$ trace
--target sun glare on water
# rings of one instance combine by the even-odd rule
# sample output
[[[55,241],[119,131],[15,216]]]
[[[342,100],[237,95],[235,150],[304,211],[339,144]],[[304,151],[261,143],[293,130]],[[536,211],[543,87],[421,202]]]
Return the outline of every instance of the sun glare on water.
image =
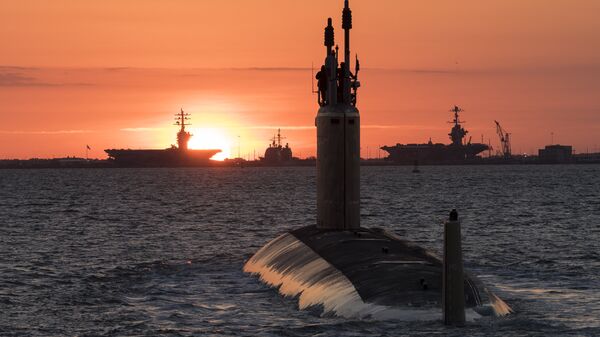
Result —
[[[187,145],[191,149],[217,149],[222,150],[210,159],[220,161],[230,157],[231,141],[230,137],[228,137],[225,131],[215,128],[196,128],[190,130],[192,137]]]

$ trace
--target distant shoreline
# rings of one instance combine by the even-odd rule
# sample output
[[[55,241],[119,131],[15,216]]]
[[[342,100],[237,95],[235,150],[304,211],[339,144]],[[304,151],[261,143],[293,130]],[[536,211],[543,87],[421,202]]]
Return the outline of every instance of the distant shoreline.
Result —
[[[55,159],[32,159],[22,160],[16,159],[10,160],[0,160],[0,169],[10,170],[29,169],[89,169],[108,168],[112,169],[125,168],[182,168],[203,167],[214,168],[237,167],[272,167],[276,168],[291,167],[307,167],[316,166],[316,159],[296,159],[289,162],[278,164],[271,164],[258,160],[248,161],[237,159],[222,161],[211,161],[205,165],[175,166],[141,166],[119,165],[113,161],[108,159],[92,159],[88,160],[80,158],[57,158]],[[417,166],[479,166],[502,165],[554,165],[558,164],[569,165],[594,164],[600,164],[600,154],[575,156],[573,160],[566,162],[542,162],[536,157],[527,157],[504,160],[500,158],[481,158],[471,161],[440,163],[422,163]],[[402,162],[396,162],[385,159],[363,159],[360,166],[414,166],[414,163]]]

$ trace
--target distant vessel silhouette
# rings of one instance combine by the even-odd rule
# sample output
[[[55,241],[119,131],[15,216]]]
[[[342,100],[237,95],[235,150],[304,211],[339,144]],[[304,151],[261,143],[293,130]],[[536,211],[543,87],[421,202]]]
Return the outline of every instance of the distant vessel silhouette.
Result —
[[[421,172],[419,168],[418,160],[415,160],[414,167],[412,171],[414,173],[419,173]]]
[[[282,139],[286,139],[281,136],[281,131],[279,128],[277,134],[270,140],[272,141],[269,146],[265,151],[264,157],[260,157],[261,164],[271,166],[290,164],[293,160],[292,151],[288,144],[282,145]]]
[[[177,146],[173,145],[167,149],[142,149],[138,150],[130,149],[109,149],[105,150],[109,157],[109,161],[113,161],[117,166],[138,167],[171,167],[194,166],[206,166],[210,164],[210,158],[222,151],[218,149],[210,149],[202,150],[188,149],[188,143],[192,135],[184,128],[189,125],[190,114],[186,113],[181,109],[180,113],[176,114],[176,125],[181,127],[177,135]]]
[[[431,139],[428,143],[420,144],[397,144],[394,146],[384,146],[380,148],[389,153],[388,160],[404,164],[409,164],[417,161],[421,164],[458,164],[472,162],[479,159],[478,154],[489,149],[488,144],[478,143],[471,143],[471,138],[467,141],[463,140],[469,132],[460,125],[465,122],[459,120],[459,113],[463,111],[460,107],[455,106],[450,112],[454,112],[454,120],[448,123],[454,124],[449,134],[452,144],[432,143]]]

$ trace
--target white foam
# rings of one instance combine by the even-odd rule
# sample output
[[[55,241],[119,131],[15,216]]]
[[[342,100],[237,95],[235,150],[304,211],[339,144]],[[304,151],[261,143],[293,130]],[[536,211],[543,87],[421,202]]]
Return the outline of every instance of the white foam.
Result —
[[[443,317],[440,308],[422,309],[393,307],[364,302],[351,282],[338,270],[291,234],[284,234],[260,249],[244,266],[244,271],[259,276],[264,283],[279,289],[280,294],[289,297],[298,297],[298,305],[301,310],[320,304],[323,308],[323,315],[332,314],[342,317],[354,319],[421,321],[439,320]],[[467,319],[471,321],[482,316],[469,309],[467,313]]]

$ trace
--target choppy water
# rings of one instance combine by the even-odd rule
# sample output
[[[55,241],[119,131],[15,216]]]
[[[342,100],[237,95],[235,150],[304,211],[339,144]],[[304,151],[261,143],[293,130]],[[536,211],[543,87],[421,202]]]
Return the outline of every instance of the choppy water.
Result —
[[[451,208],[457,207],[463,220],[465,258],[467,267],[495,289],[517,312],[508,318],[475,322],[463,329],[447,328],[438,322],[351,321],[334,317],[322,317],[315,311],[299,311],[295,300],[283,297],[242,272],[243,262],[264,244],[285,230],[315,223],[315,168],[39,170],[0,171],[0,336],[190,335],[337,336],[421,335],[524,336],[600,335],[600,166],[482,166],[476,167],[422,167],[422,174],[412,174],[410,167],[362,167],[362,225],[384,227],[439,252],[441,246],[442,222]]]

